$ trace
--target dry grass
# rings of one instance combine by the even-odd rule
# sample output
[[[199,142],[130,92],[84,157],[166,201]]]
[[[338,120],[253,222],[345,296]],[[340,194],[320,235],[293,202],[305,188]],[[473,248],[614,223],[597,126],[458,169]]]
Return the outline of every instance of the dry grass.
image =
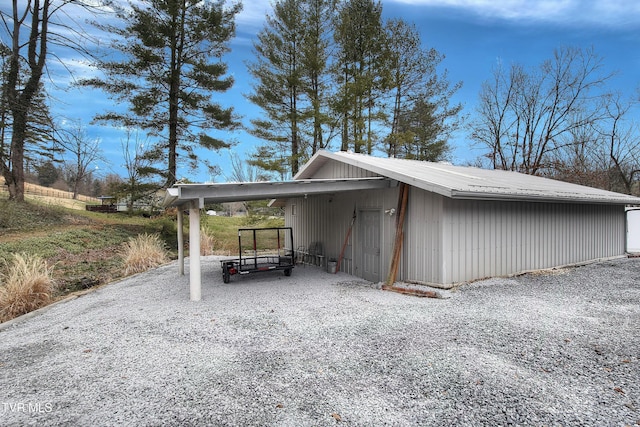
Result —
[[[52,276],[53,268],[48,266],[47,262],[38,257],[25,254],[15,254],[5,263],[3,272],[0,276],[0,322],[6,321],[44,306],[50,303],[55,286]]]
[[[206,226],[202,228],[200,236],[200,249],[201,255],[205,256],[210,255],[215,255],[215,250],[216,240],[213,233],[210,228]]]
[[[52,188],[46,187],[31,183],[25,182],[25,199],[36,202],[43,205],[60,206],[70,209],[80,210],[84,211],[88,202],[92,204],[100,204],[100,200],[96,198],[83,195],[78,195],[78,199],[72,199],[73,193]],[[4,178],[0,175],[0,194],[5,190],[5,183]]]
[[[169,256],[164,243],[158,234],[147,234],[145,233],[129,240],[124,246],[122,255],[124,264],[125,275],[136,274],[161,265],[169,261]]]

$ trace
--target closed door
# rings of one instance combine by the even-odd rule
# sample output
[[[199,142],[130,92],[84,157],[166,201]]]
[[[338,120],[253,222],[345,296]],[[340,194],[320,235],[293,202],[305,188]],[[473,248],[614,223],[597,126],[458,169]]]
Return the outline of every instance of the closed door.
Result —
[[[380,236],[381,210],[362,210],[359,216],[359,251],[360,255],[358,258],[360,262],[359,275],[366,280],[376,283],[380,281]]]

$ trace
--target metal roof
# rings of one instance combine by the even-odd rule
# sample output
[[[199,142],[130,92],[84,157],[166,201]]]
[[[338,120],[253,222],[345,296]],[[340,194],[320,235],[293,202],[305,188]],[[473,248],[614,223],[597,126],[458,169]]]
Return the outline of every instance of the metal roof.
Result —
[[[176,206],[184,204],[192,200],[198,200],[201,208],[206,203],[217,203],[295,197],[318,194],[329,194],[346,191],[388,188],[391,184],[390,180],[383,177],[363,178],[313,179],[300,179],[292,181],[274,182],[276,181],[258,182],[225,183],[177,184],[167,190],[163,206]]]
[[[582,203],[599,203],[633,205],[640,205],[640,198],[599,189],[511,171],[493,170],[471,167],[455,166],[450,164],[391,158],[381,158],[357,153],[320,151],[316,153],[294,178],[295,180],[312,178],[328,161],[337,161],[369,171],[378,175],[409,184],[413,186],[451,198],[460,199],[540,201]]]

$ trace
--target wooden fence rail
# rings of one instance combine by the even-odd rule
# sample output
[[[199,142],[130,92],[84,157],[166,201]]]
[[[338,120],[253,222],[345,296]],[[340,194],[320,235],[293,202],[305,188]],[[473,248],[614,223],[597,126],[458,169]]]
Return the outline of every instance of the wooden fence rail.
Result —
[[[30,195],[46,197],[50,197],[68,199],[73,199],[73,193],[71,192],[59,190],[28,183],[25,183],[25,195]],[[77,200],[90,203],[101,203],[100,199],[93,197],[82,195],[78,195]],[[3,179],[0,179],[0,193],[9,193]]]

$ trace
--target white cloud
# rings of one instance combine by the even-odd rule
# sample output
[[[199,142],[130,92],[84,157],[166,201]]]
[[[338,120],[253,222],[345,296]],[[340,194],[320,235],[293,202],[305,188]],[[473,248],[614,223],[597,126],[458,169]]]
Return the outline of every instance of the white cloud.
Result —
[[[586,24],[606,27],[640,25],[640,3],[636,0],[389,0],[399,3],[410,4],[418,6],[445,7],[474,13],[482,17],[521,21],[530,20],[569,25]]]
[[[236,28],[243,31],[255,33],[264,25],[266,15],[272,11],[271,0],[252,0],[243,2],[243,9],[236,17]]]

